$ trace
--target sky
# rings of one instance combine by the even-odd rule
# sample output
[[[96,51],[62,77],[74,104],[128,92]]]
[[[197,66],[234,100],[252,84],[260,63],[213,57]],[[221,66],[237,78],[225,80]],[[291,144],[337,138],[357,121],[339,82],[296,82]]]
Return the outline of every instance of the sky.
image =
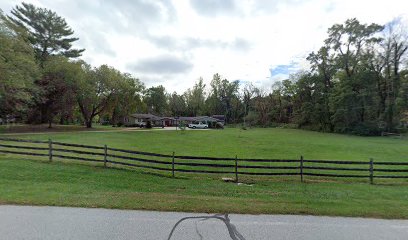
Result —
[[[242,83],[252,82],[257,87],[270,88],[275,81],[286,79],[291,74],[309,67],[305,59],[310,52],[318,50],[327,36],[327,29],[337,23],[344,23],[347,19],[356,17],[361,23],[372,23],[385,24],[396,18],[408,19],[408,1],[404,0],[371,1],[357,0],[136,0],[26,0],[26,2],[55,11],[59,15],[64,17],[79,39],[75,44],[76,48],[86,48],[81,58],[94,66],[106,64],[137,77],[148,87],[162,85],[170,92],[176,91],[180,93],[191,87],[201,76],[208,87],[214,73],[219,73],[222,77],[232,81],[238,80]],[[11,9],[22,2],[14,0],[0,0],[0,7],[5,14],[9,14]]]

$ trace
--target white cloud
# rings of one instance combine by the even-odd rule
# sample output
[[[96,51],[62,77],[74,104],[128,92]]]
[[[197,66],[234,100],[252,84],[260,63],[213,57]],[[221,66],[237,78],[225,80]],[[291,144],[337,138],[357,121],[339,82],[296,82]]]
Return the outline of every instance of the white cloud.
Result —
[[[355,17],[364,23],[374,23],[384,24],[400,16],[407,18],[408,10],[408,1],[330,0],[232,0],[225,1],[209,0],[159,0],[155,1],[141,0],[91,0],[87,1],[73,0],[25,0],[42,7],[50,8],[65,18],[80,39],[76,45],[86,49],[83,58],[94,65],[109,64],[123,71],[128,71],[145,82],[147,86],[162,84],[170,91],[182,92],[193,85],[201,75],[208,84],[215,72],[230,80],[250,81],[264,87],[272,86],[273,82],[287,77],[289,73],[308,66],[305,58],[308,53],[319,48],[326,37],[327,28],[336,23],[343,23],[346,19]],[[6,14],[20,1],[0,0],[0,6]],[[270,69],[274,69],[281,65],[287,65],[289,71],[271,77]]]

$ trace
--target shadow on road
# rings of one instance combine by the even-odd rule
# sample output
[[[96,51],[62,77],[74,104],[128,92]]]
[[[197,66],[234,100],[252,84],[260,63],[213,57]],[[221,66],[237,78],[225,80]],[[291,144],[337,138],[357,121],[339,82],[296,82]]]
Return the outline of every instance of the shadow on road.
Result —
[[[228,214],[215,214],[217,215],[209,216],[200,216],[186,217],[179,220],[173,227],[169,235],[168,240],[171,240],[171,238],[178,225],[182,222],[186,220],[194,219],[198,219],[201,221],[205,221],[211,219],[216,219],[222,221],[226,226],[229,234],[232,240],[246,240],[237,230],[235,226],[231,223]],[[200,239],[203,239],[203,237],[198,230],[198,228],[197,223],[195,224],[196,228],[196,232]]]

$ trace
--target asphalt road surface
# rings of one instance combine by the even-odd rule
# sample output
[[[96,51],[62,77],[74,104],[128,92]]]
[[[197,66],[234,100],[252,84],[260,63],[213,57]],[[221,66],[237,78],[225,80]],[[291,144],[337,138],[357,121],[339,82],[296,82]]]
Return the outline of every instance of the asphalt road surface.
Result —
[[[85,240],[113,240],[117,239],[126,240],[141,239],[145,240],[154,239],[169,239],[169,235],[174,227],[173,233],[170,239],[175,240],[213,239],[218,240],[266,239],[287,240],[291,239],[314,240],[335,240],[339,239],[368,240],[384,239],[391,240],[408,239],[408,220],[388,220],[353,218],[282,215],[219,215],[161,212],[94,209],[55,207],[39,207],[2,205],[0,209],[0,240],[30,240],[34,239],[49,240],[66,239]],[[192,219],[188,218],[182,221],[186,217],[197,217]],[[175,226],[180,219],[179,225]],[[205,218],[196,218],[201,216]]]

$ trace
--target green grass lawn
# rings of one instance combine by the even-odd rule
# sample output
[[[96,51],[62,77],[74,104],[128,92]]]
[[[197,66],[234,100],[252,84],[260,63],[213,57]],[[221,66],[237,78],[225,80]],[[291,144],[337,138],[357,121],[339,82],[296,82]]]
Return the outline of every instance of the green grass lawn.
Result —
[[[408,219],[408,181],[401,180],[377,181],[375,185],[369,185],[367,179],[361,180],[308,178],[306,183],[300,183],[298,177],[245,177],[243,182],[252,182],[252,186],[225,183],[220,180],[221,176],[177,174],[175,179],[169,177],[169,174],[156,174],[138,170],[103,168],[99,165],[92,165],[58,160],[50,164],[43,158],[37,159],[21,156],[0,154],[0,203],[116,208],[125,209],[140,209],[177,211],[244,213],[266,213],[353,216]],[[58,141],[96,145],[107,144],[111,147],[148,151],[169,154],[173,151],[180,155],[233,157],[237,155],[242,158],[297,158],[302,155],[309,159],[367,160],[371,157],[379,161],[408,161],[408,139],[377,137],[361,137],[313,132],[290,129],[253,129],[245,131],[237,129],[226,129],[218,131],[149,131],[113,132],[83,132],[12,136],[16,138],[45,139],[51,138]]]
[[[102,131],[117,130],[121,128],[104,125],[96,124],[93,125],[93,128],[87,128],[81,125],[63,125],[53,124],[51,129],[48,126],[48,124],[39,124],[35,125],[23,124],[10,124],[6,125],[0,125],[0,133],[8,134],[25,133],[33,133],[56,132],[66,132],[89,131],[97,131],[104,130]]]
[[[239,213],[302,214],[341,216],[357,216],[387,218],[408,218],[408,185],[371,185],[364,183],[312,182],[302,183],[277,178],[273,181],[261,180],[250,186],[228,183],[212,178],[190,176],[186,178],[170,178],[136,171],[124,170],[57,162],[49,163],[36,160],[22,160],[0,157],[0,203],[7,204],[19,204],[65,206],[160,210],[171,211]]]
[[[307,159],[357,160],[366,161],[370,158],[379,161],[408,161],[408,138],[378,137],[363,137],[307,131],[292,129],[272,129],[272,128],[244,130],[233,128],[233,129],[201,131],[161,131],[157,130],[147,131],[136,130],[129,132],[89,132],[59,133],[35,135],[21,135],[12,137],[46,140],[50,138],[56,141],[102,146],[106,144],[110,147],[148,151],[159,153],[170,154],[174,151],[179,155],[230,157],[249,158],[271,158],[298,159],[302,155]]]

